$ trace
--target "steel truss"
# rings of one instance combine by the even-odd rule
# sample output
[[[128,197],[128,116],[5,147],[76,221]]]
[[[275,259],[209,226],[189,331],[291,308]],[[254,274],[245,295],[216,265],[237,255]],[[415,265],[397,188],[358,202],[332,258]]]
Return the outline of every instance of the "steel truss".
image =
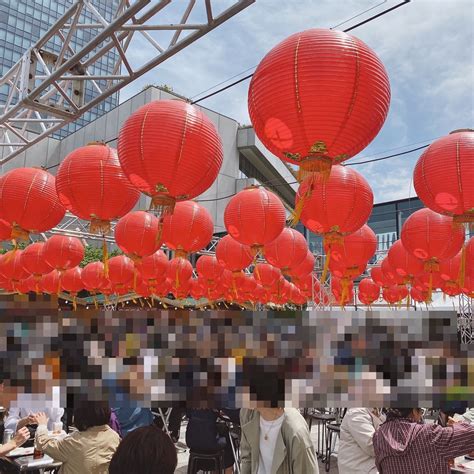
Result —
[[[0,156],[3,149],[3,157],[0,164],[4,164],[42,139],[76,119],[111,95],[191,44],[253,3],[256,0],[234,0],[232,5],[223,11],[220,0],[120,0],[111,21],[106,21],[94,5],[95,0],[77,0],[68,10],[35,45],[28,49],[21,58],[0,80],[0,88],[6,91],[7,99],[0,107]],[[114,57],[118,58],[112,74],[103,72],[98,66],[100,62]],[[82,47],[77,47],[76,39],[90,35],[91,41]],[[137,55],[137,44],[144,57]],[[151,58],[145,58],[145,53],[151,51]],[[187,23],[191,19],[197,18],[196,23]],[[177,19],[170,23],[171,18]]]
[[[473,299],[463,294],[459,295],[459,311],[457,323],[458,331],[460,333],[461,343],[468,344],[474,344],[474,326],[473,309],[474,305],[473,303]]]

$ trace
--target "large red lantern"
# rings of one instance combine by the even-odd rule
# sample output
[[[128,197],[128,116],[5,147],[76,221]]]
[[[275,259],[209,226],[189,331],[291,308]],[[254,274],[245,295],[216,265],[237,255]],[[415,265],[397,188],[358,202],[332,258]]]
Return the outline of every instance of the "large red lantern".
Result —
[[[279,236],[285,226],[286,218],[286,214],[285,209],[280,199],[273,193],[261,187],[252,186],[241,191],[234,196],[232,198],[227,205],[224,214],[224,221],[227,231],[234,239],[243,244],[251,247],[255,253],[259,253],[263,246],[269,243]]]
[[[14,287],[21,281],[27,278],[31,274],[23,266],[21,262],[22,250],[11,250],[0,257],[0,274],[12,282]]]
[[[64,218],[65,210],[57,196],[55,184],[55,177],[46,171],[35,168],[17,168],[8,172],[0,178],[0,216],[12,226],[11,239],[29,240],[29,233],[39,233],[47,231],[56,226]]]
[[[299,232],[290,228],[285,228],[277,238],[263,248],[266,260],[272,265],[278,268],[284,273],[290,273],[292,268],[294,268],[301,264],[307,255],[308,251],[307,243],[303,235]]]
[[[256,263],[253,274],[257,282],[261,284],[263,288],[267,290],[271,288],[275,283],[281,279],[282,275],[280,270],[272,265],[265,263]]]
[[[215,256],[205,255],[201,255],[198,259],[196,263],[196,270],[200,278],[202,278],[205,283],[210,284],[218,281],[222,275],[224,271],[224,267],[220,264]]]
[[[175,100],[161,100],[148,103],[137,110],[127,119],[120,131],[118,141],[118,153],[120,162],[125,173],[135,187],[152,198],[152,206],[161,209],[163,214],[171,214],[176,202],[192,199],[206,191],[216,179],[223,160],[223,151],[219,136],[213,124],[203,112],[185,101]]]
[[[332,275],[341,278],[345,278],[353,280],[358,276],[365,272],[366,267],[367,267],[366,263],[348,265],[343,262],[342,263],[331,261],[329,265],[329,269]]]
[[[135,272],[135,268],[132,260],[124,255],[117,255],[119,256],[112,257],[109,261],[109,278],[112,284],[115,289],[128,289],[128,285],[131,285],[136,273]]]
[[[127,214],[120,219],[117,223],[114,230],[115,240],[120,249],[130,258],[137,263],[144,257],[151,255],[158,250],[161,245],[161,241],[159,237],[159,220],[151,214],[143,211],[135,211]]]
[[[109,281],[104,275],[104,266],[102,262],[97,261],[89,263],[82,269],[81,276],[82,281],[85,289],[89,291],[94,293],[98,293],[108,285]]]
[[[357,38],[340,31],[324,29],[310,29],[290,36],[272,49],[261,61],[254,74],[249,88],[248,103],[250,117],[257,136],[267,148],[281,159],[298,165],[310,171],[335,163],[339,163],[357,154],[371,142],[382,126],[388,113],[390,98],[390,87],[386,71],[377,56],[367,45]]]
[[[424,269],[423,261],[409,253],[404,247],[401,240],[397,240],[390,248],[388,252],[388,262],[395,272],[407,282],[413,281],[413,278],[423,273]]]
[[[474,129],[455,130],[448,135],[434,141],[424,152],[420,157],[414,169],[414,186],[418,196],[428,208],[438,213],[452,216],[455,222],[474,222],[474,171]]]
[[[61,285],[62,289],[69,292],[75,296],[79,292],[85,287],[82,281],[82,269],[79,267],[75,267],[66,271],[62,274],[61,281]]]
[[[455,282],[459,280],[459,276],[461,268],[462,256],[462,252],[460,252],[451,259],[441,262],[439,266],[439,274],[440,278],[444,281],[451,281]]]
[[[214,230],[214,225],[211,215],[207,209],[193,201],[185,201],[176,204],[172,215],[165,216],[163,220],[163,240],[170,249],[175,250],[177,256],[185,257],[190,253],[196,252],[206,247],[210,242],[212,238]]]
[[[20,261],[22,265],[28,273],[32,274],[37,279],[43,275],[48,273],[52,271],[53,267],[47,263],[44,254],[45,243],[41,242],[37,242],[29,245],[21,252],[21,256]]]
[[[49,265],[60,272],[63,272],[80,264],[84,257],[84,246],[78,238],[61,235],[52,235],[47,241],[44,246],[44,258]]]
[[[117,155],[116,150],[105,145],[97,143],[78,148],[70,153],[60,164],[56,177],[56,187],[58,195],[64,207],[80,218],[91,222],[91,232],[107,233],[110,228],[110,221],[121,217],[128,213],[136,204],[140,194],[128,180],[121,168]]]
[[[244,245],[233,239],[229,234],[219,240],[215,251],[216,257],[219,263],[232,272],[238,272],[244,269],[252,263],[253,259],[250,247]]]
[[[296,218],[301,213],[301,220],[306,227],[313,232],[324,236],[324,242],[341,241],[341,237],[355,232],[365,224],[369,217],[373,206],[373,194],[369,185],[363,176],[351,168],[342,166],[334,166],[328,179],[320,174],[308,177],[301,184],[296,195],[295,206]]]
[[[12,229],[12,228],[11,224],[6,221],[2,219],[0,219],[0,241],[9,240],[11,239]]]
[[[437,213],[427,208],[423,208],[410,215],[402,226],[401,239],[403,245],[407,251],[424,262],[425,271],[437,271],[441,261],[449,259],[455,256],[461,250],[465,237],[464,226],[455,224],[452,218]]]

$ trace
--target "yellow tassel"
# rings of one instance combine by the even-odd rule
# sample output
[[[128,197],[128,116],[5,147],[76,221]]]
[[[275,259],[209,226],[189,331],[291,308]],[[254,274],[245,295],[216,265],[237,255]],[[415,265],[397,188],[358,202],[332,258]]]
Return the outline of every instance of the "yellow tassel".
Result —
[[[156,244],[161,246],[162,242],[163,230],[164,225],[163,218],[164,217],[160,217],[158,223],[158,225],[156,237]]]
[[[73,306],[73,310],[75,311],[77,310],[77,306],[76,295],[74,295],[73,298],[72,302]]]
[[[431,303],[432,301],[433,283],[433,274],[434,273],[430,272],[429,280],[429,284],[427,301]]]
[[[144,307],[144,304],[141,298],[140,297],[139,301],[142,308]]]
[[[411,305],[411,301],[410,292],[408,292],[406,303],[407,310],[409,310]]]
[[[35,282],[35,290],[36,294],[39,294],[40,292],[39,283],[41,279],[41,275],[36,275],[34,276]]]
[[[329,247],[326,257],[325,261],[321,278],[321,283],[325,283],[327,276],[329,267],[331,251],[331,247]]]
[[[108,250],[107,243],[105,239],[105,234],[103,237],[103,246],[102,244],[103,250],[103,259],[104,271],[104,275],[107,279],[109,277],[109,273],[108,256]]]
[[[176,270],[175,281],[176,289],[179,289],[180,284],[179,279],[179,273],[178,269]]]
[[[98,308],[98,303],[95,295],[93,295],[93,300],[96,311]]]
[[[164,308],[165,309],[169,308],[168,307],[163,301],[162,304]]]
[[[461,261],[459,273],[458,278],[459,286],[462,288],[464,286],[465,280],[466,259],[466,246],[464,243],[462,250],[461,257]]]

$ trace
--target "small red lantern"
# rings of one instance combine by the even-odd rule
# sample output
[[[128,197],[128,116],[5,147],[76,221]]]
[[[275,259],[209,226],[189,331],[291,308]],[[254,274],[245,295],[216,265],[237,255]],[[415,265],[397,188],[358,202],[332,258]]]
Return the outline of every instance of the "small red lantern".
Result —
[[[111,282],[115,289],[129,289],[129,285],[131,285],[133,281],[135,274],[135,268],[132,260],[124,255],[117,255],[119,256],[112,257],[109,261],[109,278]]]
[[[29,245],[21,252],[21,256],[20,261],[22,265],[28,273],[33,275],[37,279],[53,270],[53,267],[47,263],[45,259],[44,252],[45,243],[41,242],[37,242]]]
[[[381,266],[383,277],[385,285],[383,286],[401,285],[405,285],[405,278],[400,276],[396,271],[390,264],[389,260],[387,257],[382,260]]]
[[[253,274],[257,282],[261,284],[263,288],[267,290],[271,288],[275,283],[281,279],[282,275],[280,270],[272,265],[265,263],[256,263]]]
[[[139,270],[143,279],[153,283],[160,281],[166,278],[166,274],[168,267],[169,261],[166,255],[162,250],[158,250],[158,251],[151,255],[143,258],[137,267]]]
[[[388,304],[392,305],[397,303],[405,299],[408,295],[408,289],[404,286],[395,285],[397,286],[391,286],[383,289],[383,298]]]
[[[182,283],[185,283],[192,278],[193,272],[193,268],[191,264],[188,260],[180,257],[176,257],[169,261],[167,272],[167,276],[172,282],[175,288],[178,289],[180,288]]]
[[[390,248],[388,252],[388,261],[390,265],[397,274],[405,280],[405,282],[413,281],[413,278],[424,272],[424,266],[422,261],[408,252],[404,247],[401,240],[397,240]]]
[[[331,261],[329,265],[329,269],[332,275],[339,278],[345,278],[353,280],[358,276],[365,272],[366,267],[366,263],[354,264],[349,266],[343,262],[342,263],[336,262]]]
[[[62,289],[75,295],[83,289],[84,285],[82,281],[82,269],[79,267],[74,267],[64,272],[61,278],[61,283]]]
[[[439,274],[440,278],[444,281],[451,281],[455,282],[458,281],[461,267],[462,253],[463,252],[459,252],[456,256],[451,259],[441,262],[439,266]]]
[[[419,289],[413,286],[410,290],[410,295],[413,300],[417,302],[424,303],[428,303],[430,299],[429,293],[428,289]]]
[[[41,280],[40,285],[42,292],[53,295],[59,293],[61,287],[60,282],[61,275],[58,270],[54,270],[47,274],[42,276]]]
[[[259,252],[264,245],[268,244],[278,237],[285,227],[286,219],[286,214],[285,209],[280,199],[273,193],[262,187],[251,186],[239,192],[230,200],[225,209],[224,216],[224,221],[227,231],[234,239],[243,244],[251,247],[255,254]]]
[[[159,249],[161,245],[161,241],[159,237],[159,220],[151,214],[143,211],[135,211],[127,214],[120,219],[117,223],[114,230],[115,240],[119,248],[130,258],[135,262],[139,262],[144,257],[151,255]]]
[[[452,297],[460,295],[462,293],[462,289],[460,285],[455,281],[444,281],[442,285],[441,286],[441,290],[447,295]]]
[[[424,262],[426,271],[437,271],[440,262],[453,257],[461,250],[465,237],[464,228],[459,225],[454,225],[453,220],[451,217],[441,215],[424,207],[410,215],[403,225],[401,233],[401,238],[403,245],[407,251]]]
[[[474,171],[474,129],[455,130],[448,135],[434,141],[421,155],[414,169],[414,186],[417,194],[426,206],[435,212],[453,217],[455,222],[474,222]]]
[[[20,294],[26,294],[30,292],[35,292],[35,289],[37,284],[33,275],[30,275],[29,277],[16,283],[14,286],[16,291]]]
[[[305,276],[312,273],[314,269],[315,262],[315,258],[312,252],[308,251],[306,256],[304,260],[300,264],[293,268],[289,271],[289,275],[293,278],[297,279]]]
[[[296,195],[295,206],[295,214],[301,214],[301,220],[308,229],[315,233],[323,235],[325,243],[340,242],[342,237],[355,232],[363,226],[369,218],[373,205],[373,194],[369,185],[363,176],[351,168],[342,166],[334,166],[328,179],[319,174],[308,177],[301,184]]]
[[[258,137],[269,150],[281,159],[299,165],[305,169],[313,171],[332,164],[341,162],[357,154],[371,142],[382,126],[388,113],[390,98],[390,89],[388,77],[383,65],[373,51],[359,39],[340,31],[325,29],[310,29],[291,35],[273,48],[261,61],[254,74],[249,88],[248,103],[250,118]]]
[[[358,288],[359,292],[358,296],[361,302],[366,305],[370,305],[374,302],[378,300],[380,296],[380,286],[376,283],[370,278],[363,278],[359,283]]]
[[[98,293],[108,285],[109,281],[104,275],[104,266],[102,262],[96,261],[88,264],[82,269],[81,276],[82,281],[85,289],[89,291],[94,293]]]
[[[193,299],[198,300],[202,298],[206,295],[206,290],[203,285],[203,282],[198,279],[193,279],[191,283],[190,294],[193,298]]]
[[[172,215],[168,215],[163,218],[163,240],[170,249],[175,250],[176,256],[186,257],[190,253],[196,252],[206,247],[210,242],[212,238],[214,230],[214,225],[211,215],[207,209],[193,201],[185,201],[176,204]]]
[[[78,238],[61,235],[52,235],[47,241],[44,246],[44,258],[49,265],[60,272],[63,272],[80,264],[84,257],[84,246]]]
[[[207,190],[216,179],[223,160],[223,151],[219,136],[213,124],[203,112],[187,102],[178,100],[162,100],[149,103],[141,107],[128,118],[120,130],[118,141],[118,153],[120,162],[125,173],[135,187],[152,198],[153,208],[160,208],[163,214],[171,214],[176,202],[192,199]]]
[[[220,264],[215,256],[203,255],[198,258],[196,265],[196,271],[201,279],[208,284],[213,283],[219,280],[222,275],[224,271],[224,267]]]
[[[238,242],[229,235],[227,235],[219,240],[215,251],[216,257],[219,263],[232,272],[238,272],[244,269],[252,263],[253,257],[250,248]]]
[[[376,266],[371,268],[370,273],[372,279],[375,283],[381,287],[382,287],[386,286],[385,279],[382,270],[381,266]]]
[[[331,280],[331,290],[333,295],[336,299],[338,305],[343,307],[354,299],[353,282],[345,278],[341,278],[333,277]]]
[[[0,214],[5,221],[12,225],[11,239],[29,240],[29,233],[39,233],[47,231],[56,226],[64,218],[65,211],[56,194],[55,177],[46,171],[35,168],[16,168],[3,175],[0,179]]]
[[[21,262],[22,250],[11,250],[0,257],[0,274],[12,282],[14,287],[21,281],[27,278],[31,274],[23,266]]]
[[[100,143],[94,143],[87,146],[78,148],[65,157],[59,166],[56,178],[56,187],[58,195],[64,207],[80,218],[91,222],[91,232],[98,232],[106,235],[110,229],[110,221],[122,217],[134,207],[138,200],[140,194],[128,180],[120,166],[116,150]]]
[[[267,262],[280,269],[283,273],[287,273],[302,263],[308,252],[307,242],[301,233],[293,229],[285,228],[278,237],[269,244],[264,247],[264,252]]]

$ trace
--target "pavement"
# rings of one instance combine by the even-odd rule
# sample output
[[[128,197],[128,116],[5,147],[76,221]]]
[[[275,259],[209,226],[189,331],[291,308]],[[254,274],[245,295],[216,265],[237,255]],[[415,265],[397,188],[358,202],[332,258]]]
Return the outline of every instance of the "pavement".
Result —
[[[187,474],[187,469],[189,454],[188,450],[184,451],[180,450],[178,452],[178,464],[176,469],[175,474]],[[336,441],[335,454],[331,458],[331,463],[329,473],[332,474],[338,474],[337,463],[337,457],[338,441]],[[311,437],[316,450],[318,439],[317,427],[313,424],[311,432]],[[185,430],[187,426],[183,425],[180,432],[180,444],[185,445]],[[325,468],[324,464],[319,461],[319,470],[320,474],[325,474]]]

